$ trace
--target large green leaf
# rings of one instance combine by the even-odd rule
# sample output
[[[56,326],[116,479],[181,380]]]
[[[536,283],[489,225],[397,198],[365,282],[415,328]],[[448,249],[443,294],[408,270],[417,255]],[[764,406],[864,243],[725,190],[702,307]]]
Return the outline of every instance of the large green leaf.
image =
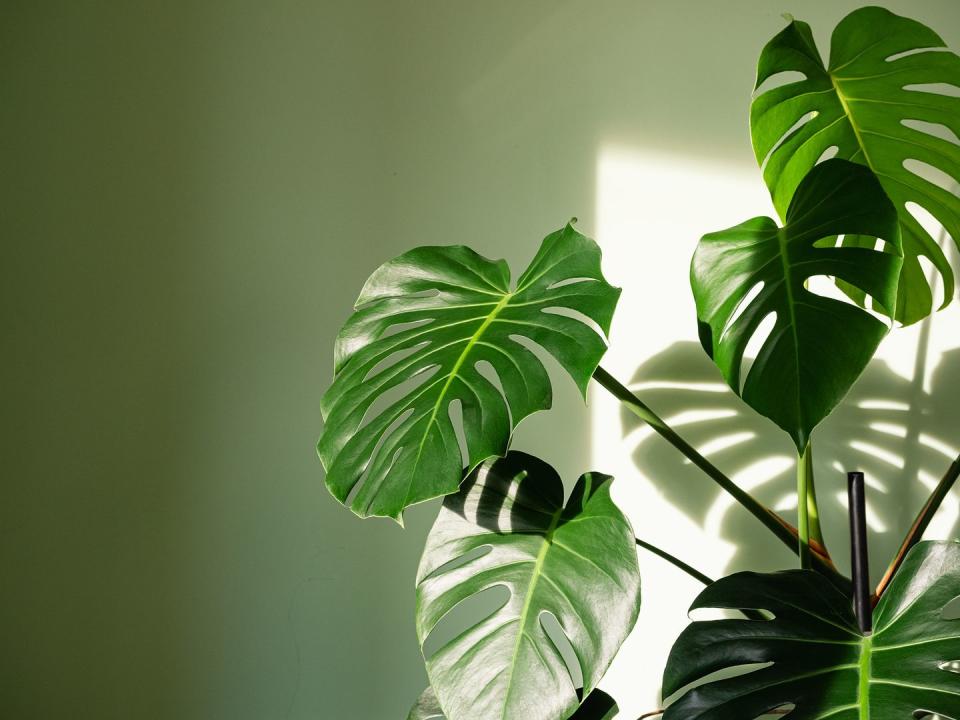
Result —
[[[607,346],[590,321],[607,333],[620,291],[602,279],[599,246],[569,226],[547,237],[512,291],[506,262],[493,262],[462,246],[416,248],[382,265],[368,280],[357,302],[357,308],[339,334],[336,347],[335,380],[320,402],[325,425],[318,447],[330,492],[361,516],[376,515],[400,519],[404,507],[457,490],[464,464],[450,407],[459,402],[469,467],[506,451],[513,428],[525,417],[552,404],[551,384],[546,369],[525,343],[540,346],[557,359],[583,393]]]
[[[724,720],[761,717],[774,709],[795,706],[787,717],[793,720],[910,720],[933,714],[960,719],[960,679],[951,662],[960,659],[960,625],[942,611],[960,592],[960,544],[953,542],[924,542],[915,546],[874,612],[874,633],[866,636],[860,633],[848,599],[818,573],[797,570],[771,574],[738,573],[710,585],[697,599],[692,608],[763,609],[775,616],[770,620],[722,620],[694,622],[682,633],[671,652],[664,675],[663,693],[666,698],[718,671],[740,669],[757,663],[762,666],[739,676],[708,682],[687,691],[668,707],[663,720]]]
[[[840,23],[833,33],[829,66],[821,60],[809,24],[793,21],[763,49],[759,62],[757,88],[776,75],[787,72],[801,73],[803,78],[758,94],[751,105],[751,129],[754,148],[778,211],[782,217],[803,178],[825,153],[836,147],[836,156],[862,163],[873,170],[897,208],[901,225],[905,258],[902,270],[895,317],[906,325],[927,316],[932,308],[932,294],[918,257],[928,257],[944,280],[946,304],[953,295],[954,277],[943,251],[906,207],[912,202],[930,212],[960,244],[960,202],[954,194],[914,172],[903,165],[906,160],[918,161],[960,180],[960,148],[955,139],[960,133],[960,98],[942,94],[943,84],[960,86],[960,57],[942,50],[945,42],[926,26],[875,6],[855,10]],[[848,237],[848,244],[860,244],[861,238]]]
[[[692,259],[691,282],[695,297],[702,345],[719,367],[726,381],[749,405],[788,432],[802,451],[812,430],[837,405],[866,366],[889,327],[856,305],[815,294],[807,288],[807,281],[814,276],[831,276],[857,287],[889,308],[894,304],[901,259],[896,213],[873,174],[864,166],[834,158],[815,167],[796,191],[782,230],[770,217],[755,218],[728,230],[704,236]],[[741,364],[745,350],[761,323],[773,313],[777,317],[773,327],[741,386]],[[871,248],[823,246],[823,239],[851,233],[881,238],[889,244],[890,253]],[[762,282],[762,289],[754,297],[750,295]]]
[[[579,662],[584,695],[590,695],[634,625],[640,605],[640,583],[634,535],[629,522],[610,499],[610,477],[591,473],[581,477],[564,508],[562,483],[556,472],[542,461],[518,451],[484,463],[465,481],[459,493],[448,497],[430,533],[417,576],[417,631],[422,647],[439,622],[457,606],[498,585],[509,590],[509,600],[495,612],[468,627],[425,660],[431,683],[450,720],[564,720],[579,706],[577,685],[543,623],[544,614],[553,614]]]
[[[617,715],[618,710],[615,700],[602,690],[597,689],[590,694],[568,720],[610,720]],[[433,689],[428,687],[420,696],[408,715],[407,720],[446,720]]]

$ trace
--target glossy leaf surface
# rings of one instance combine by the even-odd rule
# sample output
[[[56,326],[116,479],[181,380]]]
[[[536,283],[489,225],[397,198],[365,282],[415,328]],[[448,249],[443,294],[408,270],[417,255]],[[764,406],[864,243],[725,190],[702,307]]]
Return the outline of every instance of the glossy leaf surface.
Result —
[[[513,291],[505,261],[493,262],[462,246],[416,248],[384,264],[368,280],[358,300],[357,309],[340,332],[336,347],[335,380],[321,401],[325,428],[317,447],[331,493],[360,516],[377,515],[399,519],[404,507],[457,490],[464,464],[451,411],[459,403],[469,467],[506,451],[513,428],[527,415],[551,406],[552,394],[548,373],[530,346],[541,346],[561,364],[583,393],[607,345],[591,323],[607,332],[620,291],[602,279],[599,246],[569,226],[547,237]]]
[[[905,254],[895,318],[907,325],[931,313],[932,293],[918,257],[928,258],[943,278],[946,302],[953,296],[954,277],[944,252],[906,207],[913,202],[933,215],[956,241],[960,243],[960,203],[951,187],[960,177],[960,97],[955,96],[960,83],[960,57],[945,51],[942,39],[925,25],[875,6],[855,10],[838,25],[832,36],[829,64],[823,62],[808,24],[793,21],[763,49],[758,66],[757,88],[781,73],[797,73],[789,83],[758,93],[751,106],[751,131],[755,153],[778,211],[783,217],[804,176],[827,152],[866,165],[874,171],[898,210]],[[862,238],[848,237],[847,244],[862,244]],[[937,177],[937,172],[947,177],[946,188]]]
[[[640,602],[640,580],[632,527],[610,498],[610,477],[591,473],[581,477],[564,507],[562,481],[551,467],[531,456],[512,451],[505,457],[485,462],[465,481],[459,493],[448,497],[430,533],[417,576],[417,632],[422,647],[441,620],[462,603],[493,587],[505,587],[510,593],[505,605],[480,621],[470,625],[425,660],[430,682],[450,720],[562,720],[570,716],[579,704],[577,685],[543,624],[544,615],[553,615],[575,654],[583,677],[583,694],[591,694],[636,621]]]
[[[798,570],[771,574],[739,573],[715,582],[698,597],[692,608],[763,609],[775,616],[770,620],[723,620],[694,622],[682,633],[671,652],[663,680],[665,698],[715,672],[737,668],[746,673],[691,688],[668,706],[663,720],[723,720],[760,717],[776,709],[791,708],[789,720],[908,720],[932,714],[960,718],[960,677],[950,663],[960,658],[960,630],[955,613],[944,615],[944,608],[960,594],[960,544],[953,542],[925,542],[915,546],[875,610],[873,635],[860,634],[849,599],[834,589],[823,577],[811,571]]]
[[[599,689],[592,692],[568,720],[611,720],[616,716],[618,709],[615,701],[606,693]],[[432,688],[427,688],[422,694],[408,715],[407,720],[446,720],[435,694]]]
[[[889,308],[895,301],[901,258],[896,212],[874,176],[866,167],[843,160],[830,160],[817,166],[797,189],[782,229],[770,217],[755,218],[735,227],[703,237],[695,252],[690,270],[703,348],[714,360],[730,387],[755,409],[789,433],[800,451],[805,447],[811,431],[837,405],[866,366],[889,327],[856,305],[815,294],[806,287],[810,277],[831,276],[857,287]],[[881,238],[889,244],[891,253],[863,247],[824,247],[821,240],[849,233]],[[776,322],[742,383],[741,365],[747,346],[763,321],[772,314]]]

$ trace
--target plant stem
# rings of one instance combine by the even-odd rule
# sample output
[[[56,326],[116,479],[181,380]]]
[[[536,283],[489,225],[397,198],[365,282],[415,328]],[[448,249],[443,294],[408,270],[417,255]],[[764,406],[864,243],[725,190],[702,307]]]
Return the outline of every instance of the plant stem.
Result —
[[[662,558],[675,566],[703,584],[708,585],[712,584],[713,580],[709,577],[676,557],[657,547],[638,538],[635,539],[637,545]]]
[[[813,445],[812,440],[809,440],[806,452],[808,456],[806,465],[807,475],[807,509],[809,525],[809,538],[812,543],[817,543],[826,550],[826,545],[822,533],[817,500],[814,478],[814,464]]]
[[[792,531],[791,526],[740,488],[674,431],[669,425],[627,388],[600,366],[592,375],[596,381],[607,390],[631,411],[671,444],[752,514],[790,548],[796,549],[796,536]]]
[[[797,478],[798,540],[798,553],[801,569],[809,569],[812,565],[810,548],[809,493],[809,482],[811,478],[811,473],[809,469],[810,461],[810,448],[809,444],[798,457],[796,474]]]
[[[874,597],[875,602],[882,596],[910,549],[919,542],[930,523],[937,509],[960,476],[960,455],[953,462],[932,492],[930,496],[918,514],[886,572],[876,589]]]
[[[681,437],[660,417],[633,393],[599,366],[592,377],[630,410],[682,453],[752,514],[791,550],[797,553],[799,533],[796,528],[740,488]],[[844,592],[849,591],[849,580],[842,576],[820,543],[811,540],[808,544],[812,553],[813,567]]]

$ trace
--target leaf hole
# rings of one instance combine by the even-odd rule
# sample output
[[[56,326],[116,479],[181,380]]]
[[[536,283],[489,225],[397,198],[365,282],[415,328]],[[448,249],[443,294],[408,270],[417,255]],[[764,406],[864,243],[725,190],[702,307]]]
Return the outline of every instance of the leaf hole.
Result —
[[[722,329],[719,342],[722,343],[729,330],[745,311],[756,299],[763,289],[765,285],[765,281],[758,281],[738,303]]]
[[[943,225],[929,210],[915,202],[910,201],[905,204],[905,208],[927,234],[935,238],[944,233],[944,240],[949,239],[949,235],[945,234]]]
[[[750,663],[726,667],[707,674],[684,686],[668,697],[663,699],[663,706],[669,706],[673,700],[698,687],[714,682],[731,679],[758,672],[774,665],[772,661],[760,663]]]
[[[777,314],[775,311],[767,314],[757,326],[746,346],[740,362],[740,386],[739,391],[742,395],[744,385],[756,358],[762,350],[777,324]]]
[[[548,291],[571,285],[589,282],[597,282],[596,278],[584,277],[577,277],[573,278],[567,278],[556,282],[546,287],[546,291]]]
[[[423,318],[416,320],[392,324],[384,331],[379,335],[379,339],[393,336],[405,331],[419,328],[434,322],[436,318]]]
[[[918,92],[951,97],[960,97],[960,88],[955,85],[947,83],[925,83],[923,84],[913,84],[904,86],[903,89],[910,92]]]
[[[547,307],[540,309],[543,313],[567,317],[576,320],[593,329],[595,333],[602,338],[606,337],[601,327],[593,319],[578,311],[568,307],[552,307]]]
[[[940,670],[948,672],[955,674],[960,674],[960,660],[953,660],[949,661],[942,662],[937,666]]]
[[[710,622],[720,620],[743,620],[749,622],[763,622],[775,619],[775,615],[768,610],[760,608],[718,608],[704,607],[702,608],[694,608],[688,614],[691,621],[696,622]],[[744,610],[748,611],[752,614],[759,614],[762,618],[749,618],[745,615]]]
[[[426,660],[430,660],[442,649],[462,635],[475,630],[486,622],[497,622],[492,618],[511,600],[511,593],[507,586],[500,583],[483,589],[459,602],[445,614],[430,631],[422,647],[423,655]]]
[[[465,466],[469,463],[469,451],[464,428],[462,405],[462,401],[458,398],[451,401],[448,405],[448,416],[451,422],[459,447],[461,460],[461,464]]]
[[[761,166],[761,172],[765,172],[767,164],[772,156],[787,142],[804,127],[808,123],[818,116],[818,111],[812,111],[803,115],[780,137],[767,154]]]
[[[457,569],[465,566],[489,554],[493,549],[491,545],[483,545],[472,549],[462,555],[447,562],[433,570],[431,573],[418,582],[422,583],[428,581]]]
[[[881,310],[881,306],[875,302],[874,297],[855,289],[862,294],[863,300],[862,304],[857,303],[838,286],[839,281],[837,277],[822,275],[815,275],[808,278],[806,284],[806,289],[812,294],[859,308],[885,324],[890,325],[890,320]],[[881,247],[885,247],[885,243],[880,241]]]
[[[402,451],[402,447],[397,447],[390,457],[388,462],[384,464],[379,461],[383,446],[393,431],[389,431],[380,437],[363,471],[347,495],[345,505],[353,506],[357,498],[365,486],[372,481],[385,477],[391,470],[398,456]],[[413,413],[412,409],[405,413],[393,423],[391,427],[398,426]],[[374,500],[375,494],[370,493],[370,502]],[[368,503],[365,509],[370,509]]]
[[[923,161],[912,159],[907,159],[902,162],[904,168],[913,174],[939,187],[946,192],[956,196],[958,182],[954,177],[940,169]]]
[[[820,164],[828,160],[832,159],[836,157],[839,151],[839,146],[833,145],[824,150],[816,162],[816,164]]]
[[[565,372],[557,359],[541,345],[532,339],[524,335],[514,334],[509,334],[509,339],[520,345],[534,354],[544,368],[546,368],[554,388],[556,387],[558,378],[563,377],[570,381],[569,375]]]
[[[375,377],[385,370],[400,364],[404,360],[421,351],[432,343],[426,340],[409,347],[400,349],[391,352],[370,368],[364,376],[363,382],[367,382]]]
[[[803,72],[789,70],[775,73],[766,78],[754,91],[755,98],[777,88],[804,81],[808,79],[807,75]]]
[[[928,210],[922,206],[912,201],[905,203],[905,208],[912,218],[920,227],[913,231],[917,232],[926,233],[938,246],[950,248],[954,247],[954,239],[939,220]],[[933,296],[933,307],[939,307],[944,299],[944,288],[942,282],[934,282],[938,278],[942,280],[940,272],[930,259],[925,255],[918,255],[916,259],[920,264],[924,276],[930,285]]]
[[[932,123],[924,121],[911,119],[902,119],[901,124],[908,128],[930,135],[955,144],[960,145],[960,139],[954,131],[945,125],[938,123]]]
[[[392,381],[396,384],[389,386],[386,382],[387,387],[378,393],[366,410],[358,431],[364,428],[392,407],[417,391],[423,389],[425,385],[431,381],[440,369],[440,365],[431,365],[418,370],[408,377],[399,376]]]
[[[556,616],[551,611],[542,611],[539,617],[540,625],[560,656],[575,688],[582,688],[584,683],[582,669],[577,655],[571,642],[563,630],[562,626]]]
[[[925,47],[921,48],[916,48],[894,54],[886,58],[886,62],[895,62],[903,58],[924,53],[937,52],[949,52],[948,48],[942,47]]]
[[[504,399],[505,405],[509,406],[506,400],[507,396],[500,377],[493,365],[487,360],[478,360],[474,365],[476,371],[494,387]]]

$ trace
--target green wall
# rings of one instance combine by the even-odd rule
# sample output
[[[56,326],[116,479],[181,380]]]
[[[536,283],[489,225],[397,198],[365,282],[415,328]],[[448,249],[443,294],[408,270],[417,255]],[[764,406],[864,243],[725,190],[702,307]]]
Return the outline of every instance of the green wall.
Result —
[[[546,2],[346,2],[53,2],[6,0],[0,6],[0,318],[3,328],[0,511],[0,716],[19,720],[73,718],[202,719],[401,718],[425,682],[412,625],[414,570],[434,504],[412,510],[406,531],[387,521],[360,522],[327,495],[313,447],[321,426],[318,398],[331,377],[332,340],[365,276],[380,262],[417,243],[469,243],[489,255],[525,263],[539,238],[575,214],[592,230],[597,150],[602,142],[629,143],[747,166],[752,163],[744,117],[756,54],[787,9],[827,30],[854,2]],[[525,422],[519,442],[572,477],[588,468],[587,414],[569,382],[559,388],[558,412]],[[945,0],[889,4],[933,24],[956,48],[960,39],[960,7]]]

